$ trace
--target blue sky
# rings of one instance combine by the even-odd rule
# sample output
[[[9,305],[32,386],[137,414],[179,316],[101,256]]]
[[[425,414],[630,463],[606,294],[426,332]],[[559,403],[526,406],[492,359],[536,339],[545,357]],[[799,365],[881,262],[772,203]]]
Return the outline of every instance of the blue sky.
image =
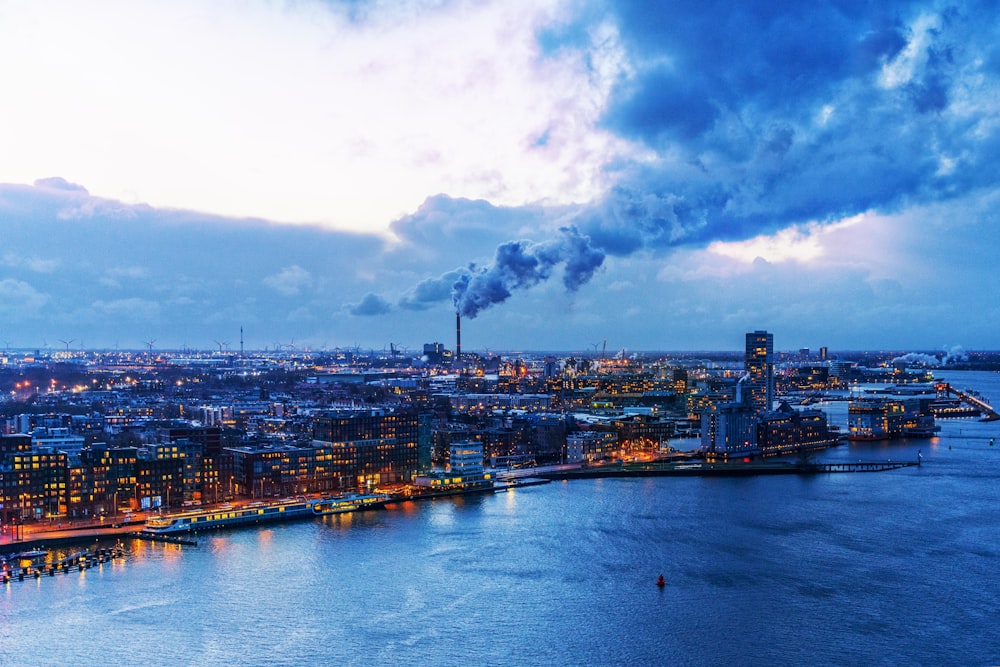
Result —
[[[1000,311],[997,271],[1000,145],[1000,18],[994,3],[900,2],[370,2],[0,1],[0,341],[15,347],[63,346],[140,348],[150,338],[162,347],[236,345],[243,325],[249,347],[417,346],[434,340],[452,344],[455,308],[464,312],[463,341],[467,349],[588,349],[606,338],[609,349],[739,349],[745,330],[771,329],[777,348],[996,349]]]

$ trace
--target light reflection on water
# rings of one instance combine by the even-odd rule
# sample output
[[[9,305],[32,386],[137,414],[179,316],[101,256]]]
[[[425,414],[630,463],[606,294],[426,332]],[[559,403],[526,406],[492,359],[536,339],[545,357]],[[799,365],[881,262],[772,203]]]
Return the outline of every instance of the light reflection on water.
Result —
[[[885,459],[913,460],[921,450],[925,465],[892,472],[805,477],[613,479],[560,482],[488,496],[393,505],[384,511],[201,536],[198,547],[131,541],[126,562],[0,587],[0,664],[124,664],[259,665],[435,663],[439,664],[992,664],[1000,658],[994,615],[1000,594],[1000,448],[986,444],[1000,425],[945,421],[941,437],[932,440],[858,444],[825,453],[830,460]],[[1000,396],[999,387],[968,381],[989,396]],[[661,572],[669,582],[661,591],[653,583]]]

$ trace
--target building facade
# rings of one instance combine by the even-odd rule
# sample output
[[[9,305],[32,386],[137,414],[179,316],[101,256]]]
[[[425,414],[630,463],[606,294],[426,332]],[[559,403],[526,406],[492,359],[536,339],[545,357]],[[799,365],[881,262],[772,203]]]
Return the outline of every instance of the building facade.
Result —
[[[775,394],[773,334],[760,330],[746,334],[744,367],[747,378],[746,387],[750,394],[750,402],[756,414],[769,411],[773,408]]]

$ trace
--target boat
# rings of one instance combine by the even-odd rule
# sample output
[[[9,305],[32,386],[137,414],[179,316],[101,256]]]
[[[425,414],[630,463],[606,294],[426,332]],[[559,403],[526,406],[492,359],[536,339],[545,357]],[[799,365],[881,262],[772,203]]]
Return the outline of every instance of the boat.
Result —
[[[324,498],[312,503],[312,513],[319,516],[382,508],[389,500],[389,496],[378,494],[344,494]]]
[[[267,523],[287,520],[311,515],[312,503],[308,501],[295,500],[272,503],[254,503],[240,507],[222,508],[211,510],[200,510],[168,514],[149,518],[141,532],[150,535],[166,535],[218,529],[251,524]]]
[[[153,517],[147,520],[141,534],[148,536],[165,536],[227,528],[245,525],[269,523],[313,516],[320,516],[380,508],[389,501],[389,496],[374,494],[342,494],[315,500],[302,498],[271,503],[258,502],[236,507],[232,506],[206,510],[188,511]]]
[[[40,564],[48,555],[48,551],[44,550],[32,550],[8,554],[2,557],[3,564],[0,568],[4,570],[19,568],[29,568],[32,566]]]

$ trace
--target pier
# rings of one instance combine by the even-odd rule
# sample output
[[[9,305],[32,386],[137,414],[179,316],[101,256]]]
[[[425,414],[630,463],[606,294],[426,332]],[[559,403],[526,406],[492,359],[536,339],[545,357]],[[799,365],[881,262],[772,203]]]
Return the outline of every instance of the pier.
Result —
[[[982,412],[984,415],[981,421],[995,421],[1000,420],[1000,414],[990,405],[983,400],[969,393],[958,390],[953,387],[947,382],[938,382],[935,387],[938,393],[951,394],[967,404]]]
[[[815,470],[803,470],[803,473],[814,472],[818,474],[825,473],[875,472],[879,472],[893,470],[921,465],[919,460],[914,462],[895,462],[891,461],[877,462],[833,463],[805,464],[803,468],[812,468]]]
[[[865,461],[837,463],[756,462],[748,463],[669,462],[657,461],[565,470],[556,470],[536,473],[536,477],[562,480],[613,477],[672,476],[685,477],[724,477],[770,475],[804,475],[870,472],[881,472],[919,466],[919,459],[915,461]]]

